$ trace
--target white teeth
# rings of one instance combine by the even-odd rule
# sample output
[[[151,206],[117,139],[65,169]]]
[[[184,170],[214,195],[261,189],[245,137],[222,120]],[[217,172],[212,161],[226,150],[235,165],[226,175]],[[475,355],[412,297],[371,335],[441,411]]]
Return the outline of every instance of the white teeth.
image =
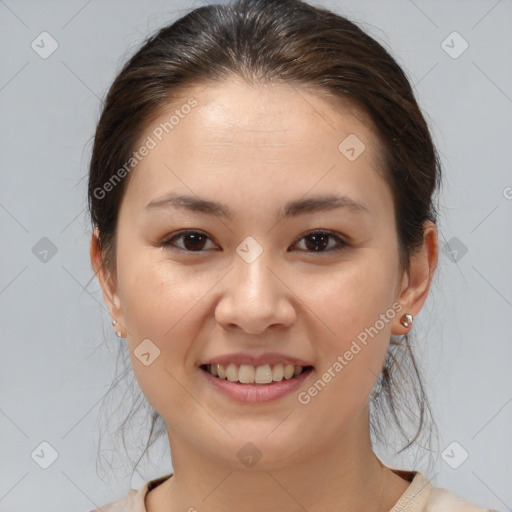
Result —
[[[273,373],[273,381],[280,381],[283,379],[284,373],[284,368],[282,364],[278,364],[273,367],[272,375]]]
[[[286,379],[291,379],[294,373],[294,366],[292,365],[286,365],[284,368],[284,378]]]
[[[304,368],[300,366],[277,364],[272,367],[268,364],[257,366],[243,364],[239,366],[231,363],[226,366],[221,364],[207,365],[208,371],[213,375],[222,379],[226,379],[231,382],[264,384],[268,384],[274,381],[288,380],[301,374]]]
[[[226,376],[228,381],[233,382],[238,381],[238,370],[237,366],[232,363],[231,363],[227,366],[226,371]]]
[[[273,381],[272,376],[272,371],[270,365],[265,365],[256,367],[254,382],[260,384],[270,383]]]
[[[239,367],[238,376],[238,380],[242,383],[254,383],[255,379],[255,371],[254,366],[250,365],[242,365]]]

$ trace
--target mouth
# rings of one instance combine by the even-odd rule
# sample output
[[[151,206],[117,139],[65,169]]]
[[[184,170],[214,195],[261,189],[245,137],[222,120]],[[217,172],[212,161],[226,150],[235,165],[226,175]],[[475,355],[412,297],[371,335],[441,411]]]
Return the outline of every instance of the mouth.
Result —
[[[200,365],[200,369],[219,380],[223,380],[242,385],[246,384],[261,385],[274,385],[279,382],[297,379],[302,375],[303,378],[313,370],[313,366],[303,366],[288,364],[266,364],[257,366],[245,364],[237,365],[233,363],[226,364],[204,364]]]

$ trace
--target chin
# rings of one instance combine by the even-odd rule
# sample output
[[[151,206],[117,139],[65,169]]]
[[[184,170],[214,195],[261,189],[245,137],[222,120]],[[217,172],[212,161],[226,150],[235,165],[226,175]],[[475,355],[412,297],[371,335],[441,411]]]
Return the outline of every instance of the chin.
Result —
[[[298,445],[289,437],[276,436],[272,439],[273,433],[269,437],[266,431],[262,432],[260,428],[259,434],[254,436],[239,436],[229,440],[226,447],[217,456],[224,459],[227,465],[237,470],[272,470],[290,466],[298,461]],[[227,458],[226,454],[233,454]]]

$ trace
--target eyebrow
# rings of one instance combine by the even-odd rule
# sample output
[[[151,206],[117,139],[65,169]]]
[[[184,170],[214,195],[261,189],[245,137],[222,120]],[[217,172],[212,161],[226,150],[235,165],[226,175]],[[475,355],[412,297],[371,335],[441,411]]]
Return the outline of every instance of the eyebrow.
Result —
[[[354,212],[370,213],[369,209],[364,203],[356,201],[345,195],[322,195],[290,201],[286,203],[280,212],[280,216],[283,218],[295,217],[300,215],[339,208],[346,208]],[[235,217],[227,205],[195,196],[186,195],[171,194],[159,200],[152,200],[145,208],[150,210],[156,208],[176,207],[186,209],[191,211],[228,219]]]

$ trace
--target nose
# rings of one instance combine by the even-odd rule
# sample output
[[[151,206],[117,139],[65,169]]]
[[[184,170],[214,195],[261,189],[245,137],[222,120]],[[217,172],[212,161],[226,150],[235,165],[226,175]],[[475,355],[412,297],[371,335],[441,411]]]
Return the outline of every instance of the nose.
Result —
[[[222,281],[223,287],[221,298],[217,304],[215,311],[215,316],[217,323],[227,330],[234,330],[239,329],[251,334],[260,334],[270,327],[276,328],[292,326],[296,317],[296,313],[293,303],[293,293],[290,289],[285,277],[280,275],[279,266],[267,258],[264,251],[256,260],[249,263],[237,255],[234,261],[234,267]]]

